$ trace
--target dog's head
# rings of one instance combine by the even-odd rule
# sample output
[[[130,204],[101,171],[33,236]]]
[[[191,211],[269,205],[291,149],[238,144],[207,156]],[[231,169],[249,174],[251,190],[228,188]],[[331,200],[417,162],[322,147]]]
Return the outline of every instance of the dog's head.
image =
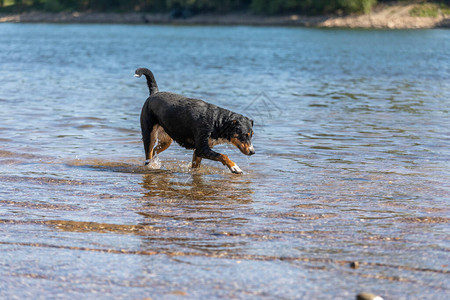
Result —
[[[243,154],[247,155],[251,155],[255,154],[255,151],[251,141],[253,134],[253,120],[241,115],[234,115],[233,118],[226,123],[225,128],[227,139],[240,150]]]

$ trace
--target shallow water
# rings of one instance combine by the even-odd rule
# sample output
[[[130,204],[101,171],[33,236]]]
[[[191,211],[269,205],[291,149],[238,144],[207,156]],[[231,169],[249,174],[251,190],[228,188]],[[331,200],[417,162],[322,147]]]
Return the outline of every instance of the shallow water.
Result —
[[[376,293],[387,299],[447,299],[449,292],[449,168],[450,31],[444,30],[395,31],[331,30],[288,28],[0,24],[0,298],[98,298],[209,299],[213,298],[312,299],[326,298],[351,299],[361,291]],[[194,171],[189,168],[192,153],[174,144],[158,157],[160,168],[143,167],[144,156],[140,138],[139,113],[148,91],[144,80],[132,77],[137,67],[151,67],[161,89],[207,100],[255,119],[254,143],[257,154],[248,159],[229,145],[214,148],[228,155],[246,172],[242,176],[233,175],[218,163],[203,161],[202,169]],[[358,269],[349,268],[352,260],[361,263]]]

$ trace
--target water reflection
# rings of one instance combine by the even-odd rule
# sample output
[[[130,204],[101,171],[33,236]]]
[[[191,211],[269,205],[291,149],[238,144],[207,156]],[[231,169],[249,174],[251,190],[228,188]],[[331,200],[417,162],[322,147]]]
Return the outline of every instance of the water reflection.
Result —
[[[213,200],[230,201],[244,203],[248,203],[252,201],[251,197],[252,191],[250,186],[251,182],[248,178],[236,178],[236,176],[228,176],[197,174],[193,171],[192,173],[180,173],[160,174],[156,173],[144,175],[142,186],[147,190],[144,194],[144,199],[150,199],[154,200],[155,197],[160,197],[174,199],[193,201],[209,201]],[[229,180],[224,181],[224,177],[228,177]]]
[[[146,226],[153,226],[159,229],[157,234],[150,234],[142,237],[142,248],[148,250],[178,251],[213,252],[241,252],[247,241],[239,238],[230,240],[227,235],[229,231],[240,231],[251,222],[249,218],[252,214],[252,196],[251,181],[245,178],[238,178],[231,176],[225,181],[222,175],[210,175],[191,173],[154,173],[143,175],[142,187],[144,188],[143,196],[140,200],[142,204],[142,210],[137,213],[145,218],[140,224]]]

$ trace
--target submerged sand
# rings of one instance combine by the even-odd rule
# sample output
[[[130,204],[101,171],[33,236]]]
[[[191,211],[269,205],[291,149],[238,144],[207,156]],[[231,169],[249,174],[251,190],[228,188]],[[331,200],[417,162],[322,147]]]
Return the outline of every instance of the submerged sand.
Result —
[[[358,14],[343,16],[330,15],[320,16],[312,16],[292,15],[268,17],[249,14],[234,14],[222,15],[208,14],[196,15],[189,18],[181,19],[171,18],[170,14],[160,14],[132,12],[128,13],[106,13],[84,12],[68,12],[52,13],[36,11],[18,14],[0,14],[0,22],[51,23],[102,23],[125,24],[163,24],[186,25],[243,25],[266,26],[295,26],[337,28],[369,28],[392,29],[414,29],[444,27],[450,27],[450,16],[441,12],[435,17],[415,17],[410,15],[410,11],[414,8],[416,4],[398,4],[394,5],[381,5],[376,7],[372,13],[362,15]]]

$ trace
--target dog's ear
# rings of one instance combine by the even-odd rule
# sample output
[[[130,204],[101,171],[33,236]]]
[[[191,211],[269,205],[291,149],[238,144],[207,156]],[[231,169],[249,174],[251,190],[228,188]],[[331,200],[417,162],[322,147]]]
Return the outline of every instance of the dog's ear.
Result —
[[[234,132],[235,131],[238,124],[238,121],[236,120],[229,120],[225,122],[220,130],[220,133],[223,134],[230,134]]]
[[[224,127],[228,129],[230,129],[236,127],[236,126],[238,123],[238,121],[236,120],[230,120],[226,122]]]

